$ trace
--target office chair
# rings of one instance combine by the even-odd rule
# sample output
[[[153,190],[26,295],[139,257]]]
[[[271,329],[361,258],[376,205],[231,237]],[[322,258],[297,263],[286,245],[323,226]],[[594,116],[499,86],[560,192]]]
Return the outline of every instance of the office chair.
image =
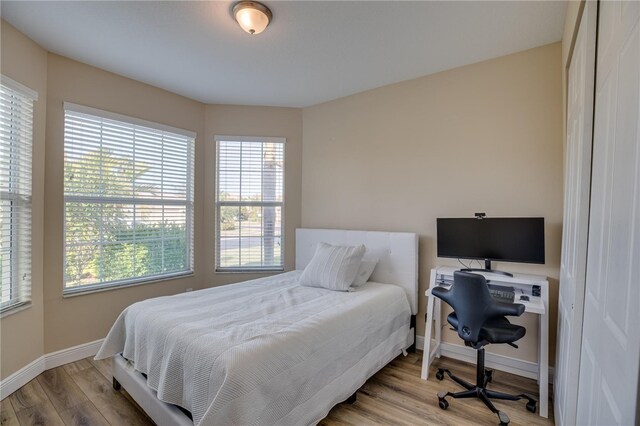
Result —
[[[453,286],[448,290],[442,287],[437,287],[432,290],[432,294],[449,304],[455,310],[447,318],[449,324],[457,331],[460,338],[464,340],[466,346],[474,348],[477,352],[477,363],[476,384],[474,385],[454,375],[447,368],[438,368],[436,379],[442,380],[445,373],[454,381],[467,390],[455,393],[442,391],[438,393],[439,407],[444,410],[448,408],[446,397],[461,398],[479,398],[494,413],[498,415],[501,426],[506,426],[509,422],[509,417],[503,412],[498,410],[489,399],[512,400],[528,399],[526,410],[535,413],[537,400],[527,394],[512,395],[487,389],[487,385],[492,381],[492,370],[485,370],[485,345],[490,344],[506,343],[517,348],[514,343],[525,335],[526,329],[522,326],[511,324],[505,316],[521,316],[526,307],[521,304],[505,303],[499,302],[491,296],[485,278],[481,275],[465,272],[455,271]]]

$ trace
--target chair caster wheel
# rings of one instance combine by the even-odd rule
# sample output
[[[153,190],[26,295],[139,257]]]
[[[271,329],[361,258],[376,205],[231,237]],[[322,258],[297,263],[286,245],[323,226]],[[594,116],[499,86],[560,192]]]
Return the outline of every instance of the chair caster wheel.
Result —
[[[448,407],[449,405],[447,400],[445,399],[448,393],[445,391],[441,391],[437,394],[439,406],[442,410],[446,410]]]
[[[529,412],[534,413],[536,412],[536,402],[534,401],[530,402],[529,401],[526,405],[526,408]]]
[[[444,374],[443,370],[439,369],[436,374],[436,378],[439,380],[443,380],[444,376]]]
[[[506,426],[509,424],[510,420],[508,416],[503,412],[498,412],[499,420],[500,421],[499,426]]]

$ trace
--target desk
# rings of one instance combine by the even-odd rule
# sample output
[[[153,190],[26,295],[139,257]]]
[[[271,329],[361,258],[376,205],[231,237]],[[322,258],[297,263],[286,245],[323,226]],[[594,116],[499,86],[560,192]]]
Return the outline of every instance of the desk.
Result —
[[[539,412],[542,417],[548,418],[548,351],[549,329],[548,307],[549,301],[549,285],[546,277],[533,275],[516,274],[512,277],[492,273],[474,272],[482,275],[493,284],[513,286],[516,290],[516,302],[525,305],[525,312],[537,314],[539,322],[538,351],[538,373],[532,378],[536,378],[539,384]],[[434,358],[441,356],[442,323],[441,312],[441,300],[431,295],[431,291],[434,287],[442,285],[446,287],[453,279],[453,273],[459,268],[447,267],[439,267],[431,270],[429,287],[425,294],[427,298],[427,305],[422,372],[422,380],[428,380],[429,368]],[[532,296],[532,286],[540,286],[540,297]],[[520,301],[518,295],[523,293],[529,296],[530,301]],[[435,333],[431,332],[435,322]]]

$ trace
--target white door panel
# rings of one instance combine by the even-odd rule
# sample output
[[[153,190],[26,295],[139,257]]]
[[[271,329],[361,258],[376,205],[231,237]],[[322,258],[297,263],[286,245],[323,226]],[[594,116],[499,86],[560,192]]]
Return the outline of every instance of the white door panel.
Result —
[[[595,99],[592,184],[583,333],[578,398],[577,424],[637,424],[636,410],[640,356],[640,254],[640,26],[640,4],[632,2],[600,2],[597,79]]]
[[[561,267],[558,308],[558,323],[555,378],[554,383],[554,409],[556,422],[560,425],[574,425],[576,420],[581,339],[586,267],[591,166],[595,54],[597,3],[590,1],[585,4],[569,68],[568,81],[567,126],[567,142],[565,156],[564,210]]]

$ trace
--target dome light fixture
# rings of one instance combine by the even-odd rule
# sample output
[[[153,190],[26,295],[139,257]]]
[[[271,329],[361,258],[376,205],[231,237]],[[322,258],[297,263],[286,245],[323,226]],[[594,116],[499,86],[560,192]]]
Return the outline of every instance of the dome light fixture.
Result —
[[[235,19],[243,30],[252,35],[261,33],[269,24],[272,18],[272,13],[268,7],[261,3],[253,1],[240,1],[233,6],[232,12]]]

